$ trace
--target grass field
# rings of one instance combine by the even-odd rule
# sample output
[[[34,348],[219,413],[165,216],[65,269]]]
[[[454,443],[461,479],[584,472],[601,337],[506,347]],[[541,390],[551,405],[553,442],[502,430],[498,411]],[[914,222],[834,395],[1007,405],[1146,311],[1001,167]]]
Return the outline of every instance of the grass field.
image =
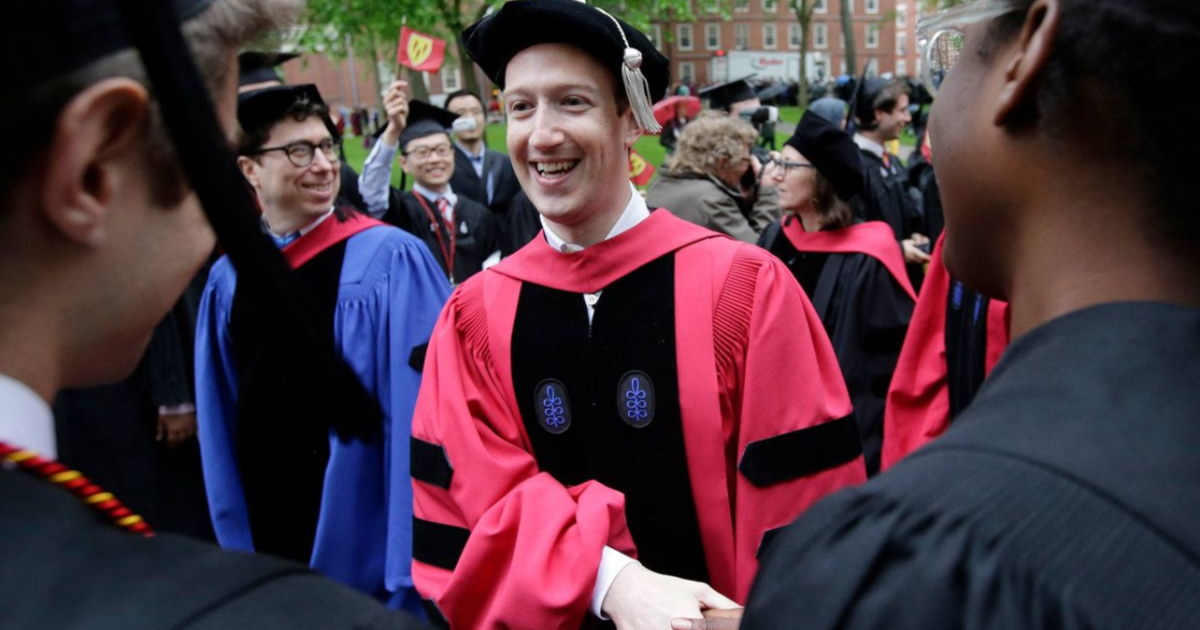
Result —
[[[663,163],[666,152],[660,143],[658,136],[644,136],[635,143],[634,150],[644,158],[648,163],[657,167]],[[347,138],[345,142],[345,152],[347,161],[359,173],[370,149],[364,148],[360,138]],[[507,154],[505,140],[505,124],[492,124],[487,126],[487,147]],[[799,122],[803,110],[798,107],[780,107],[780,119],[790,129]],[[901,143],[910,147],[914,146],[915,140],[910,128],[901,138]],[[777,131],[776,136],[777,146],[781,147],[790,136],[792,131],[785,132]],[[392,179],[393,186],[399,186],[401,178],[401,170],[398,164],[393,168]]]

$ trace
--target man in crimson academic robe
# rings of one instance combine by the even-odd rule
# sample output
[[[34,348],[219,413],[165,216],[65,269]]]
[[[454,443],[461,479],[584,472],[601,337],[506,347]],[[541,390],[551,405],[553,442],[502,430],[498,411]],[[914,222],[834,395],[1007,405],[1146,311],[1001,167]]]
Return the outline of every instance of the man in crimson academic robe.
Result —
[[[815,312],[788,270],[765,251],[678,220],[662,208],[651,213],[628,180],[628,151],[643,131],[657,132],[650,105],[667,87],[668,62],[643,34],[606,13],[574,0],[511,2],[463,33],[469,54],[505,92],[508,150],[523,188],[541,215],[544,233],[511,257],[471,278],[454,292],[433,334],[413,426],[414,580],[429,612],[455,628],[574,628],[603,622],[627,630],[669,627],[671,618],[737,607],[747,594],[764,540],[825,494],[865,479],[856,421],[832,350]]]
[[[410,579],[411,485],[407,475],[409,426],[418,388],[425,346],[450,287],[424,245],[409,234],[335,205],[340,183],[336,133],[315,85],[269,87],[239,95],[238,118],[242,133],[238,164],[261,205],[263,225],[293,269],[314,323],[320,349],[301,349],[265,321],[266,304],[251,284],[241,283],[228,256],[214,264],[201,302],[196,341],[197,408],[205,478],[214,529],[222,547],[272,554],[302,562],[395,608],[421,613]],[[333,415],[319,410],[312,400],[322,394],[301,386],[298,352],[332,351],[345,360],[378,407],[361,412],[346,406]]]

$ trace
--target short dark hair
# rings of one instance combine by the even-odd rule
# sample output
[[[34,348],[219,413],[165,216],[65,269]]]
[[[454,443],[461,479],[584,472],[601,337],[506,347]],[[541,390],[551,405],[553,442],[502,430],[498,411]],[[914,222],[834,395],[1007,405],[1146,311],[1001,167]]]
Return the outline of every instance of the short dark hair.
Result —
[[[1028,122],[1055,140],[1074,130],[1098,137],[1107,155],[1117,158],[1142,175],[1153,204],[1160,211],[1151,228],[1177,243],[1195,245],[1200,239],[1200,217],[1189,182],[1193,176],[1196,146],[1200,146],[1200,125],[1185,123],[1195,115],[1192,99],[1171,94],[1170,88],[1188,80],[1200,63],[1200,3],[1174,0],[1061,0],[1061,22],[1046,68],[1037,89],[1035,110],[1027,113]],[[1015,7],[1022,10],[994,20],[976,53],[988,59],[998,43],[1007,43],[1018,35],[1033,0],[1014,0]],[[1079,116],[1080,103],[1089,103],[1088,116]],[[1085,122],[1081,118],[1088,118],[1086,130],[1075,128]]]
[[[486,105],[480,96],[469,90],[461,89],[448,94],[444,102],[445,107],[448,108],[451,102],[456,99],[461,97],[468,96],[473,98],[486,110]]]
[[[862,130],[874,130],[878,128],[878,123],[876,115],[877,111],[890,111],[894,109],[902,96],[907,96],[912,92],[906,81],[895,79],[868,98],[864,98],[857,109],[857,127]]]
[[[250,155],[262,148],[268,140],[272,131],[279,123],[289,119],[302,122],[312,117],[320,118],[323,122],[329,114],[329,108],[324,104],[311,101],[306,98],[299,98],[278,119],[263,121],[249,129],[242,128],[239,138],[239,155]]]

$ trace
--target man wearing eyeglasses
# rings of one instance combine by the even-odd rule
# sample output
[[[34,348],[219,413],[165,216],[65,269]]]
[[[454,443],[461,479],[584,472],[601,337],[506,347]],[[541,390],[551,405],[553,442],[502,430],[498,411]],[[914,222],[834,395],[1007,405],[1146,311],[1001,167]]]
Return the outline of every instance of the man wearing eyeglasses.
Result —
[[[1194,118],[1189,99],[1161,98],[1159,89],[1200,64],[1200,3],[1171,0],[980,0],[933,15],[922,23],[927,81],[936,98],[929,121],[946,218],[943,259],[949,272],[968,286],[1010,303],[1013,341],[973,401],[944,435],[863,487],[846,491],[817,505],[768,546],[741,628],[854,628],[1191,629],[1200,627],[1200,423],[1200,233],[1193,181],[1200,125],[1162,123]]]
[[[501,231],[498,219],[486,206],[453,189],[450,183],[456,171],[455,150],[447,129],[460,117],[456,114],[420,101],[407,101],[402,93],[403,81],[393,85],[385,102],[389,117],[388,126],[366,161],[360,187],[371,213],[389,223],[405,229],[423,240],[453,286],[501,260]],[[402,192],[389,187],[392,166],[398,150],[401,167],[413,181],[412,191]]]
[[[379,405],[383,424],[365,438],[345,439],[335,430],[346,419],[316,418],[305,412],[310,399],[291,379],[287,365],[295,363],[295,340],[271,333],[260,298],[253,289],[242,291],[228,256],[214,264],[201,302],[196,343],[197,413],[206,484],[215,532],[222,547],[271,554],[302,562],[391,606],[421,614],[410,576],[411,487],[407,445],[426,344],[449,288],[441,271],[420,240],[345,207],[335,207],[339,186],[338,138],[319,93],[313,85],[269,87],[239,95],[238,115],[241,131],[238,165],[260,203],[263,226],[294,270],[314,319],[318,343],[341,355]]]

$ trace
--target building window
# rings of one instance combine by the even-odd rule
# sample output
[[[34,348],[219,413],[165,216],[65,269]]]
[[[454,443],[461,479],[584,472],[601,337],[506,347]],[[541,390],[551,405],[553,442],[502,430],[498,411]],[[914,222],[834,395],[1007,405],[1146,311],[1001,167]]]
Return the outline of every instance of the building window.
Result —
[[[654,23],[650,37],[655,48],[660,50],[663,48],[662,29],[661,25]]]
[[[459,68],[448,65],[442,69],[440,73],[442,81],[442,85],[443,93],[448,93],[460,90],[461,80]]]
[[[693,47],[693,42],[694,30],[692,24],[681,24],[677,26],[677,42],[679,50],[684,51],[690,51]]]
[[[866,13],[871,14],[875,14],[879,13],[879,0],[865,0],[865,7]]]
[[[772,14],[777,13],[777,0],[762,0],[762,9],[764,13]]]
[[[827,78],[828,72],[827,63],[823,60],[819,60],[814,63],[814,68],[817,81],[823,81]]]
[[[907,55],[907,33],[897,33],[896,38],[896,54],[902,56]]]
[[[719,0],[704,0],[704,11],[708,13],[718,13],[720,5]]]
[[[905,28],[907,25],[907,5],[901,4],[897,6],[896,13],[896,24],[898,28]]]
[[[865,29],[866,31],[866,48],[872,49],[879,47],[880,33],[880,27],[877,25],[866,25]]]
[[[706,50],[717,50],[721,48],[720,37],[720,24],[706,24],[705,28]]]
[[[866,76],[871,77],[876,77],[879,75],[878,66],[878,59],[872,57],[868,59],[866,70]]]
[[[854,0],[843,0],[843,2],[847,3],[849,11],[849,12],[852,16],[855,11],[854,4]]]
[[[843,75],[847,74],[847,64],[846,59],[843,58],[839,60],[839,75]]]
[[[682,83],[689,84],[693,83],[695,75],[694,72],[694,62],[681,62],[679,65],[679,79]]]
[[[813,9],[814,13],[827,13],[828,9],[828,5],[827,0],[816,0]]]
[[[827,41],[828,33],[828,24],[824,23],[818,23],[813,26],[813,47],[817,49],[825,49],[828,45]]]
[[[789,23],[788,28],[788,32],[789,48],[798,49],[801,43],[801,29],[799,23]]]
[[[900,77],[907,76],[907,65],[906,60],[902,59],[898,59],[896,62],[896,75]]]
[[[763,25],[763,45],[765,49],[776,49],[777,45],[777,25],[773,23]]]
[[[734,0],[733,4],[735,12],[740,13],[748,13],[750,6],[750,0]]]
[[[735,48],[738,50],[747,50],[749,47],[749,24],[740,23],[735,25]]]

